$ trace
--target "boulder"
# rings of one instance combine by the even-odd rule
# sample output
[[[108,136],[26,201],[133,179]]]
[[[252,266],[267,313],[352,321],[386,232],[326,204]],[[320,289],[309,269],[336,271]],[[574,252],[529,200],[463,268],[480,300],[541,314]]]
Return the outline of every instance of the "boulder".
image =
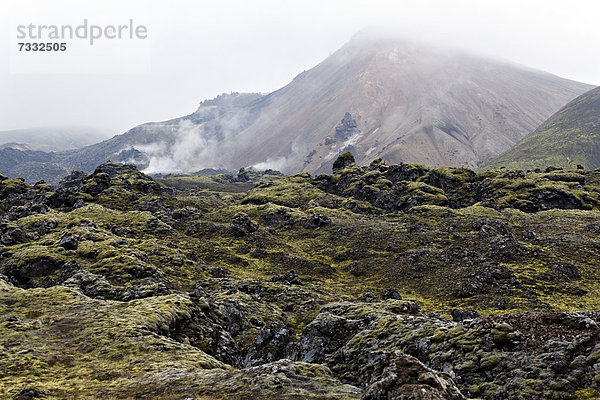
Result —
[[[345,152],[337,157],[337,158],[333,164],[333,174],[337,173],[342,169],[348,166],[355,164],[355,159],[351,152]]]
[[[381,374],[367,387],[362,396],[362,400],[405,400],[409,399],[430,400],[466,400],[449,375],[429,369],[417,359],[397,351],[385,357],[386,366]]]
[[[402,300],[402,298],[398,291],[392,288],[386,288],[382,290],[381,294],[381,298],[384,299],[389,299]]]
[[[3,224],[0,228],[2,233],[0,237],[0,242],[4,245],[8,246],[22,243],[26,243],[28,241],[27,232],[21,225],[7,225]]]
[[[231,233],[235,236],[244,236],[254,232],[258,230],[258,223],[252,221],[248,215],[243,213],[240,213],[233,218],[232,221]]]
[[[76,235],[64,235],[60,240],[58,244],[59,246],[64,248],[66,250],[76,250],[78,247],[79,241],[79,237]]]
[[[461,322],[465,320],[469,320],[479,318],[481,318],[481,316],[476,310],[472,309],[463,310],[461,309],[453,309],[452,311],[451,309],[451,314],[453,321],[457,322]]]
[[[299,277],[295,271],[287,271],[286,273],[274,276],[269,280],[272,282],[283,282],[288,284],[301,285],[303,284],[303,282],[300,277]]]
[[[324,227],[330,225],[332,221],[331,220],[328,216],[323,215],[319,214],[314,214],[309,217],[305,223],[305,227],[309,229],[314,229]]]

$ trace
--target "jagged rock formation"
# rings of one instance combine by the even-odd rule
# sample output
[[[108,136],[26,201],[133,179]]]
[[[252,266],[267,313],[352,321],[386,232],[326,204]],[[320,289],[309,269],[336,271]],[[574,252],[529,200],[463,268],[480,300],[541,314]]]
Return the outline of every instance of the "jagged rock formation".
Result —
[[[356,121],[349,112],[346,112],[339,125],[335,129],[335,133],[334,138],[330,140],[328,144],[330,144],[336,141],[343,141],[347,140],[353,136],[351,135],[359,135],[361,132],[357,129],[357,125]]]
[[[339,156],[333,165],[334,175],[319,175],[312,181],[319,189],[341,196],[367,202],[379,209],[390,211],[404,211],[423,204],[463,208],[479,203],[497,209],[512,208],[530,212],[552,209],[596,209],[600,205],[596,191],[589,183],[596,183],[598,178],[597,172],[580,170],[568,171],[556,168],[551,168],[545,171],[531,172],[498,170],[493,172],[478,174],[467,168],[427,167],[422,165],[406,163],[388,166],[381,160],[376,160],[367,167],[360,167],[356,165],[353,155],[348,152]],[[508,180],[511,184],[505,185]]]

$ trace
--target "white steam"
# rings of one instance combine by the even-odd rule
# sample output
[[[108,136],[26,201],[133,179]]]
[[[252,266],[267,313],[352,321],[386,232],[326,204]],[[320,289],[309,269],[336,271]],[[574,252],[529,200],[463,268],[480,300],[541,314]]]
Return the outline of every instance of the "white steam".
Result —
[[[216,149],[219,142],[214,139],[205,137],[202,125],[195,125],[188,120],[182,120],[168,142],[159,142],[143,145],[134,145],[136,149],[148,155],[149,161],[148,167],[142,172],[146,173],[178,173],[193,172],[204,168],[221,167]]]
[[[256,163],[250,167],[257,170],[265,170],[270,169],[278,171],[285,171],[288,166],[296,162],[303,152],[305,146],[300,143],[300,138],[298,138],[292,142],[291,149],[290,153],[286,155],[275,158],[271,157],[266,160],[262,162]]]
[[[204,107],[199,111],[204,111],[209,114],[196,114],[207,121],[202,123],[195,123],[188,119],[182,120],[174,124],[166,125],[158,124],[146,129],[158,129],[163,138],[147,144],[136,144],[131,146],[136,150],[146,154],[149,160],[148,165],[142,172],[150,174],[161,173],[192,173],[206,168],[223,169],[236,169],[240,167],[245,167],[249,165],[240,165],[240,155],[244,154],[244,147],[250,144],[239,135],[248,125],[251,119],[249,111],[241,109],[221,115],[209,115],[214,107]],[[283,170],[301,155],[301,146],[296,143],[292,143],[290,152],[285,156],[271,158],[251,166],[261,170],[267,169]]]

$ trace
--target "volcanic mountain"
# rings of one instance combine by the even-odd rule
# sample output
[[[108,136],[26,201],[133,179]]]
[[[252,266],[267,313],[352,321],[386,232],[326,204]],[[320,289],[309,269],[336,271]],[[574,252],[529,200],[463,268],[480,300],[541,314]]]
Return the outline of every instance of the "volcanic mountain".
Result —
[[[241,167],[272,168],[288,173],[303,171],[317,173],[330,171],[332,163],[340,153],[351,149],[360,165],[378,158],[394,163],[405,161],[432,165],[479,166],[512,147],[562,106],[593,87],[588,85],[510,63],[491,60],[456,50],[417,43],[385,35],[362,32],[315,67],[298,75],[286,86],[269,94],[229,94],[201,103],[197,111],[188,116],[168,121],[141,125],[109,140],[74,151],[56,154],[52,161],[68,168],[89,171],[106,160],[134,163],[148,173],[171,172],[191,172],[207,168],[237,169]]]
[[[600,167],[600,86],[578,97],[552,116],[521,142],[485,166],[490,168],[503,166],[524,169],[545,168],[551,166],[567,168],[575,168],[580,165],[588,169],[595,169]]]

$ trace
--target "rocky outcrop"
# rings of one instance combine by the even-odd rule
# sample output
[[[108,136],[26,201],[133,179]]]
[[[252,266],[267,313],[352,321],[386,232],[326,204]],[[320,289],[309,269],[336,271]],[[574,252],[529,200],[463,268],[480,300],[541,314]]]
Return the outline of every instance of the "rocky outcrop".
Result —
[[[393,400],[416,399],[447,400],[462,400],[466,399],[448,375],[437,372],[425,366],[415,358],[398,352],[386,356],[384,362],[386,366],[377,380],[372,383],[366,388],[362,400],[371,400],[386,399]]]
[[[357,125],[356,121],[349,112],[346,112],[339,125],[336,126],[335,131],[334,140],[342,141],[346,140],[352,136],[352,135],[361,132],[357,129]]]
[[[312,180],[313,184],[324,191],[344,197],[367,202],[378,208],[388,211],[404,211],[422,205],[446,206],[457,210],[477,204],[496,209],[514,208],[527,212],[534,212],[555,209],[599,209],[600,203],[597,195],[587,183],[597,182],[599,173],[595,171],[571,171],[553,170],[544,172],[495,170],[478,174],[467,168],[431,167],[405,163],[389,166],[379,159],[374,161],[367,167],[358,167],[352,154],[349,152],[339,155],[333,166],[333,175],[320,175]]]
[[[258,229],[258,224],[250,219],[249,215],[243,214],[238,214],[231,220],[232,224],[231,231],[233,235],[238,236],[244,236],[254,232]]]

